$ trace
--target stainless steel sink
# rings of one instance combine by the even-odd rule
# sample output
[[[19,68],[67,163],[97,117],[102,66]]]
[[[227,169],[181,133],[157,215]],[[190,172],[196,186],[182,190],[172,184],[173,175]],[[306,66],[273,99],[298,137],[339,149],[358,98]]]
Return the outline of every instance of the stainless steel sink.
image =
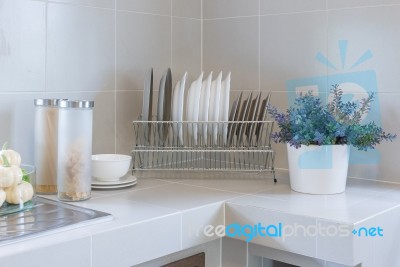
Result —
[[[19,240],[23,238],[38,236],[44,233],[48,233],[75,228],[88,225],[94,223],[112,220],[112,215],[107,213],[79,207],[76,207],[65,203],[54,201],[39,197],[36,197],[36,204],[29,210],[2,216],[0,218],[0,245]]]

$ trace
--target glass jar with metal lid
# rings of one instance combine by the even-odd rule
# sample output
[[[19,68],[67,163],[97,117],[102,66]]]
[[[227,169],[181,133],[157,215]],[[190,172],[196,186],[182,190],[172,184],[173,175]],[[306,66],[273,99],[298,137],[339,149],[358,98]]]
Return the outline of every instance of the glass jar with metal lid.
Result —
[[[35,187],[38,194],[57,194],[57,155],[58,133],[58,105],[62,99],[34,99],[35,111],[34,143],[34,154],[37,178]]]
[[[58,198],[63,201],[80,201],[90,198],[91,194],[91,166],[92,144],[92,136],[93,114],[94,101],[78,100],[79,101],[64,100],[59,101],[58,126],[58,143],[57,174]]]

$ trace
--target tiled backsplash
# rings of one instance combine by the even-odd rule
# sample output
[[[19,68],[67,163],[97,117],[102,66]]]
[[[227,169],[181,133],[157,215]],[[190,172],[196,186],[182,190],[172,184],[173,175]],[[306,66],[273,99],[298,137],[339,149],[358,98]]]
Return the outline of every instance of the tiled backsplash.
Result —
[[[324,87],[330,88],[335,80],[333,76],[370,70],[376,75],[378,110],[374,110],[384,129],[389,132],[400,133],[400,112],[398,108],[400,101],[400,80],[398,76],[400,69],[400,38],[398,34],[400,7],[400,0],[377,1],[373,0],[326,0],[284,0],[280,1],[270,0],[203,0],[203,67],[205,71],[220,69],[224,71],[232,71],[232,86],[234,90],[265,90],[272,91],[272,103],[283,109],[288,107],[287,81],[298,79],[326,79]],[[392,143],[384,143],[378,146],[378,155],[371,164],[353,164],[349,170],[349,176],[373,179],[400,182],[395,160],[400,149],[400,142],[399,138]],[[275,145],[277,153],[276,168],[288,169],[286,147],[282,145]],[[329,68],[315,59],[319,52],[332,62],[336,69]],[[373,56],[366,61],[352,68],[353,64],[369,49]],[[339,54],[339,40],[347,40],[347,53]],[[364,157],[370,160],[372,151]]]
[[[400,81],[397,77],[400,69],[400,39],[397,29],[400,11],[400,0],[353,0],[349,1],[327,0],[138,0],[0,0],[0,142],[8,140],[14,148],[22,152],[23,159],[28,163],[33,162],[32,133],[34,108],[33,99],[39,97],[85,98],[95,100],[94,121],[94,153],[129,153],[132,148],[133,136],[131,121],[139,115],[142,98],[143,77],[149,67],[153,65],[155,74],[154,87],[158,89],[158,83],[163,71],[168,67],[172,67],[174,84],[185,71],[189,71],[191,82],[201,71],[232,71],[232,90],[272,90],[272,103],[282,108],[287,107],[286,81],[326,76],[326,86],[333,75],[372,70],[376,76],[380,119],[385,130],[400,133],[400,112],[397,106],[400,101]],[[399,182],[398,173],[394,160],[400,148],[400,140],[378,146],[379,156],[377,163],[352,165],[349,172],[350,176]],[[276,167],[286,169],[287,163],[285,146],[276,144],[277,156]],[[373,53],[371,58],[355,67],[350,68],[364,52],[369,50]],[[317,53],[325,55],[337,69],[329,68],[316,60]],[[339,40],[347,40],[347,53],[340,55],[338,44]]]
[[[193,77],[201,71],[201,0],[195,0],[62,0],[46,1],[28,0],[0,0],[0,142],[9,141],[10,146],[21,152],[23,158],[26,163],[33,163],[33,137],[34,113],[33,98],[50,97],[95,100],[93,153],[123,153],[128,154],[133,147],[133,130],[131,123],[140,113],[144,74],[150,67],[154,67],[155,80],[154,87],[157,91],[161,75],[168,67],[172,67],[174,79],[181,76],[187,69]]]

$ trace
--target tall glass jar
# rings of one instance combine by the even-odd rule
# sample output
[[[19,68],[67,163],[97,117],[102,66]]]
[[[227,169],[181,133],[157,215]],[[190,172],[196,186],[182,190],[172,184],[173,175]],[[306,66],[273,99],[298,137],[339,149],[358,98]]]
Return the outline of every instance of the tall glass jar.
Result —
[[[36,192],[40,194],[57,194],[57,160],[58,126],[58,106],[61,99],[34,99],[35,109],[34,145],[35,163],[37,176],[36,183]]]
[[[58,146],[57,169],[57,176],[58,198],[63,201],[79,201],[88,199],[91,195],[91,166],[92,144],[92,135],[93,113],[94,101],[77,101],[63,100],[59,102],[58,125]]]

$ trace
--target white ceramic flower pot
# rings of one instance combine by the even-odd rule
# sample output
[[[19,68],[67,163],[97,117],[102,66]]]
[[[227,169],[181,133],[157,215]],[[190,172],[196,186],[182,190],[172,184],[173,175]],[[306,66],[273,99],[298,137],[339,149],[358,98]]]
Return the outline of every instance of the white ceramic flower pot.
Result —
[[[303,193],[316,194],[334,194],[341,193],[345,191],[347,177],[349,158],[349,146],[345,145],[305,146],[303,145],[297,149],[287,144],[288,158],[290,179],[290,183],[292,190]]]

